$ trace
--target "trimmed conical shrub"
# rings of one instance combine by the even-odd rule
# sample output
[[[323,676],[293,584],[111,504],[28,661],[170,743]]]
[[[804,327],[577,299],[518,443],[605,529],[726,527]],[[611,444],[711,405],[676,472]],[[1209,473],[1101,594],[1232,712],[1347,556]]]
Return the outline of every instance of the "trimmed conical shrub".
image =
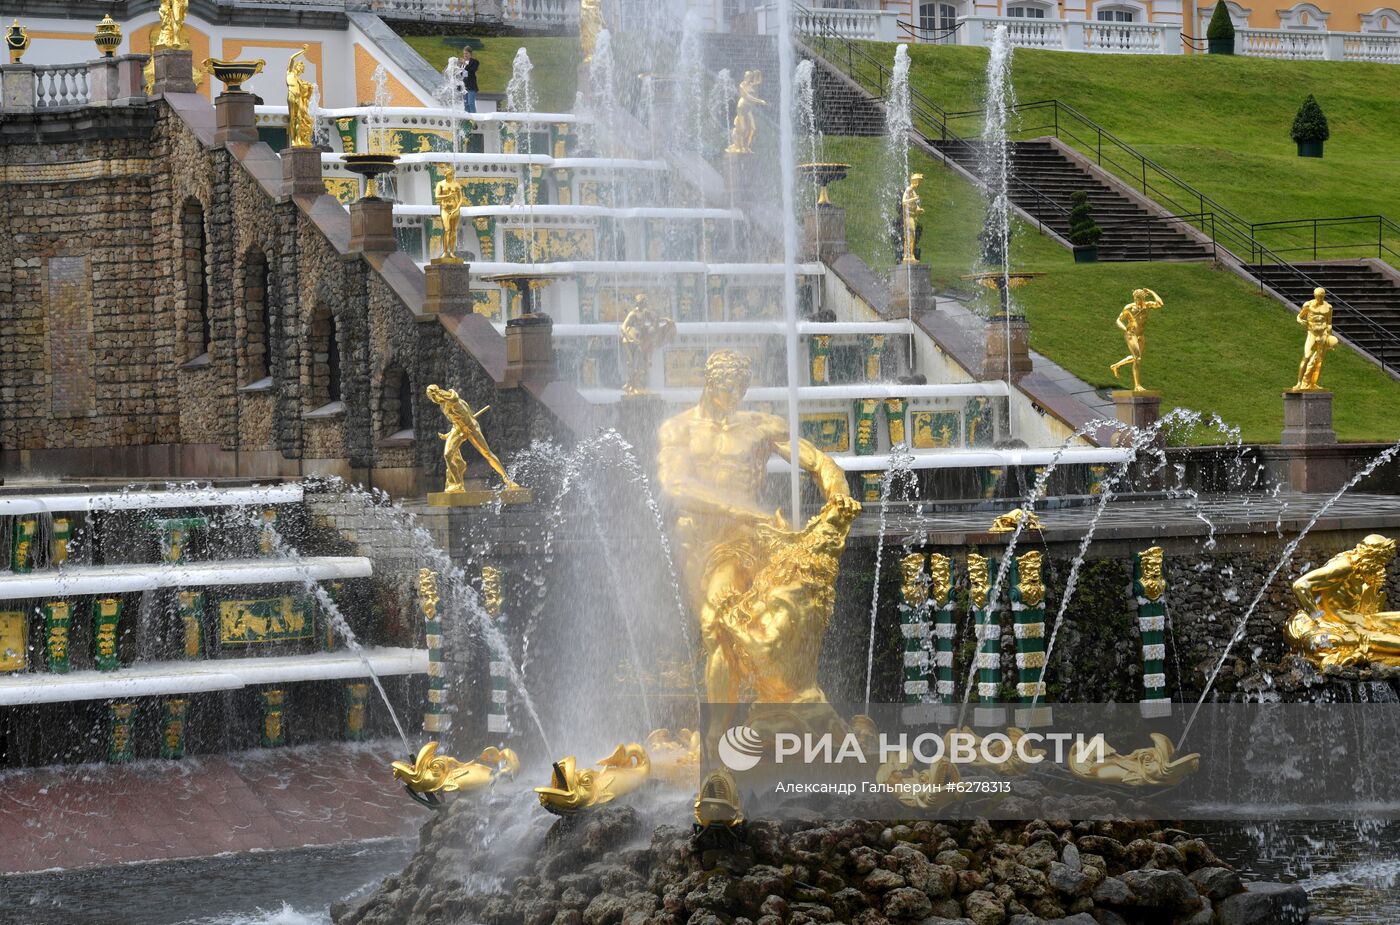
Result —
[[[1096,245],[1103,232],[1100,226],[1096,224],[1088,198],[1087,192],[1077,191],[1071,195],[1071,207],[1068,219],[1069,225],[1068,236],[1071,244],[1079,247]]]
[[[1207,31],[1207,38],[1217,40],[1227,39],[1232,40],[1236,37],[1235,28],[1224,0],[1220,0],[1215,7]]]
[[[1330,131],[1327,119],[1320,106],[1313,95],[1309,94],[1298,111],[1291,129],[1291,139],[1298,144],[1324,142],[1330,138]]]

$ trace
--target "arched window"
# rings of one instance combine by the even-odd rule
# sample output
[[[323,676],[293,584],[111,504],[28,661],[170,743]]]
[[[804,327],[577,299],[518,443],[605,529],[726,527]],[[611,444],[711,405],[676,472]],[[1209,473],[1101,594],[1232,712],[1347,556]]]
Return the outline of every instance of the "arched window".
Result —
[[[181,222],[185,291],[185,309],[184,327],[185,343],[184,360],[193,360],[209,352],[211,341],[211,330],[206,262],[206,233],[203,208],[200,202],[192,197],[183,204]]]
[[[341,359],[337,320],[327,303],[319,302],[311,318],[307,348],[309,352],[308,385],[309,410],[315,410],[342,399]]]
[[[1400,31],[1400,13],[1393,8],[1381,7],[1369,13],[1361,14],[1360,19],[1363,32],[1368,33],[1395,34]]]
[[[1249,27],[1253,8],[1246,8],[1233,0],[1226,0],[1226,7],[1233,25],[1238,29]],[[1214,9],[1214,4],[1197,4],[1198,18],[1197,36],[1205,37]]]
[[[957,26],[957,8],[953,3],[939,2],[921,3],[918,8],[918,28],[921,40],[931,41],[938,37],[936,34],[949,32]]]
[[[271,376],[272,342],[272,298],[267,257],[260,248],[252,247],[245,254],[242,300],[244,327],[242,344],[244,359],[243,381],[245,385],[261,381]]]
[[[397,427],[400,433],[406,432],[410,435],[414,428],[413,403],[414,393],[411,381],[405,373],[400,378],[398,389]]]
[[[384,437],[396,439],[412,438],[414,426],[413,406],[414,391],[411,379],[400,365],[392,364],[385,369],[381,382],[378,426]]]
[[[1099,8],[1096,12],[1095,17],[1097,21],[1102,22],[1132,23],[1136,21],[1136,11],[1129,8],[1114,6]]]

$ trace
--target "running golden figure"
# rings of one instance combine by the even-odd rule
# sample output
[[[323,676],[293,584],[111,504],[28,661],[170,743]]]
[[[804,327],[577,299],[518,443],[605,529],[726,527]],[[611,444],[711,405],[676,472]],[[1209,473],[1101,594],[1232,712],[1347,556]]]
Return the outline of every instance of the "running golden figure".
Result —
[[[1146,392],[1140,381],[1140,366],[1145,350],[1145,331],[1150,311],[1164,307],[1163,301],[1155,291],[1147,288],[1134,289],[1132,302],[1124,306],[1116,321],[1116,326],[1123,331],[1129,355],[1109,367],[1115,378],[1123,366],[1132,365],[1133,392]]]
[[[756,119],[753,111],[756,106],[766,106],[768,102],[758,97],[757,92],[762,82],[762,72],[757,69],[746,71],[738,89],[739,96],[736,104],[730,144],[726,149],[726,153],[752,153],[752,146],[756,132]]]
[[[521,488],[507,474],[500,460],[488,445],[478,420],[491,406],[484,406],[475,413],[454,389],[443,389],[432,383],[426,390],[427,397],[439,406],[442,412],[452,426],[450,432],[438,434],[445,441],[444,454],[446,469],[445,493],[464,492],[467,465],[460,451],[464,443],[470,443],[503,480],[507,490]]]
[[[1297,323],[1305,327],[1308,333],[1299,369],[1298,380],[1291,391],[1321,391],[1318,383],[1325,353],[1338,345],[1338,339],[1332,334],[1332,306],[1327,302],[1325,288],[1319,287],[1314,290],[1314,298],[1304,303],[1297,316]]]

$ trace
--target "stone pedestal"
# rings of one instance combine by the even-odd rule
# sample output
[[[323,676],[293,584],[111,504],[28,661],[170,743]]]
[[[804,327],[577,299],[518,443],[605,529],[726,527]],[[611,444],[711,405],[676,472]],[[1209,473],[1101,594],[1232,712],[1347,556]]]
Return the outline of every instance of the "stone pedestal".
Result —
[[[35,108],[35,71],[33,65],[23,64],[7,64],[3,69],[3,94],[3,111],[7,113],[32,112]]]
[[[154,52],[154,75],[153,94],[158,96],[168,93],[195,93],[196,88],[193,76],[192,52],[187,49],[161,49]]]
[[[899,263],[894,266],[890,272],[891,295],[891,308],[900,312],[933,310],[936,306],[929,266],[917,262],[912,264]],[[1005,376],[1005,332],[1003,328],[1001,336],[1000,354],[1001,358],[1000,375]],[[1013,346],[1017,334],[1013,328]],[[989,331],[989,347],[992,335]]]
[[[985,380],[1005,379],[1007,374],[1007,334],[1008,320],[1006,315],[998,314],[989,318],[986,323],[985,357],[980,379]],[[1010,357],[1011,379],[1015,381],[1031,371],[1033,366],[1029,353],[1029,325],[1024,316],[1014,315],[1009,318],[1010,336]]]
[[[731,206],[738,208],[751,204],[757,183],[758,166],[752,154],[726,152],[724,156],[724,175]]]
[[[1332,445],[1337,442],[1335,432],[1332,426],[1332,393],[1325,391],[1289,391],[1283,392],[1284,408],[1284,427],[1280,444],[1287,446],[1311,446]]]
[[[1138,430],[1144,430],[1156,424],[1160,417],[1161,393],[1152,391],[1114,390],[1112,396],[1117,420]]]
[[[318,196],[326,193],[322,177],[321,158],[319,150],[312,148],[287,148],[280,153],[283,170],[283,184],[282,193],[283,197],[302,196]]]
[[[846,234],[846,210],[838,206],[819,204],[805,216],[804,225],[805,239],[809,255],[807,259],[832,260],[847,253]]]
[[[384,254],[393,252],[398,247],[393,231],[393,201],[369,197],[350,204],[351,236],[347,247],[351,253]]]
[[[470,289],[470,266],[465,263],[440,263],[435,260],[425,268],[426,298],[422,307],[422,314],[429,315],[449,311],[468,313],[473,312],[473,301]]]
[[[253,94],[245,91],[221,93],[214,101],[216,120],[215,145],[224,145],[231,142],[255,143],[259,138],[255,125],[254,112],[255,98]]]
[[[1283,393],[1285,424],[1278,453],[1286,464],[1286,476],[1289,487],[1301,492],[1335,492],[1351,477],[1351,468],[1347,453],[1338,446],[1332,423],[1332,393],[1324,391],[1288,391]]]
[[[529,488],[523,487],[501,489],[486,487],[484,480],[480,486],[469,485],[465,490],[456,492],[430,492],[427,497],[428,503],[433,506],[444,507],[471,507],[494,506],[498,500],[502,504],[525,504],[534,502],[533,493]]]
[[[557,376],[552,339],[552,320],[548,315],[531,313],[506,321],[506,365],[501,388],[518,388],[524,381],[545,382],[554,380]]]

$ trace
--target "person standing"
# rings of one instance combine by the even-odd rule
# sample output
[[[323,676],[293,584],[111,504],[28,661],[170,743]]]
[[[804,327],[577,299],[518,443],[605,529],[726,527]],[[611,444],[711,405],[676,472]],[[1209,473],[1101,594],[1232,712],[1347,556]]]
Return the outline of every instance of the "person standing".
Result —
[[[463,47],[461,60],[463,87],[465,94],[465,106],[468,113],[476,113],[476,99],[478,91],[477,72],[481,63],[475,58],[471,47]]]

